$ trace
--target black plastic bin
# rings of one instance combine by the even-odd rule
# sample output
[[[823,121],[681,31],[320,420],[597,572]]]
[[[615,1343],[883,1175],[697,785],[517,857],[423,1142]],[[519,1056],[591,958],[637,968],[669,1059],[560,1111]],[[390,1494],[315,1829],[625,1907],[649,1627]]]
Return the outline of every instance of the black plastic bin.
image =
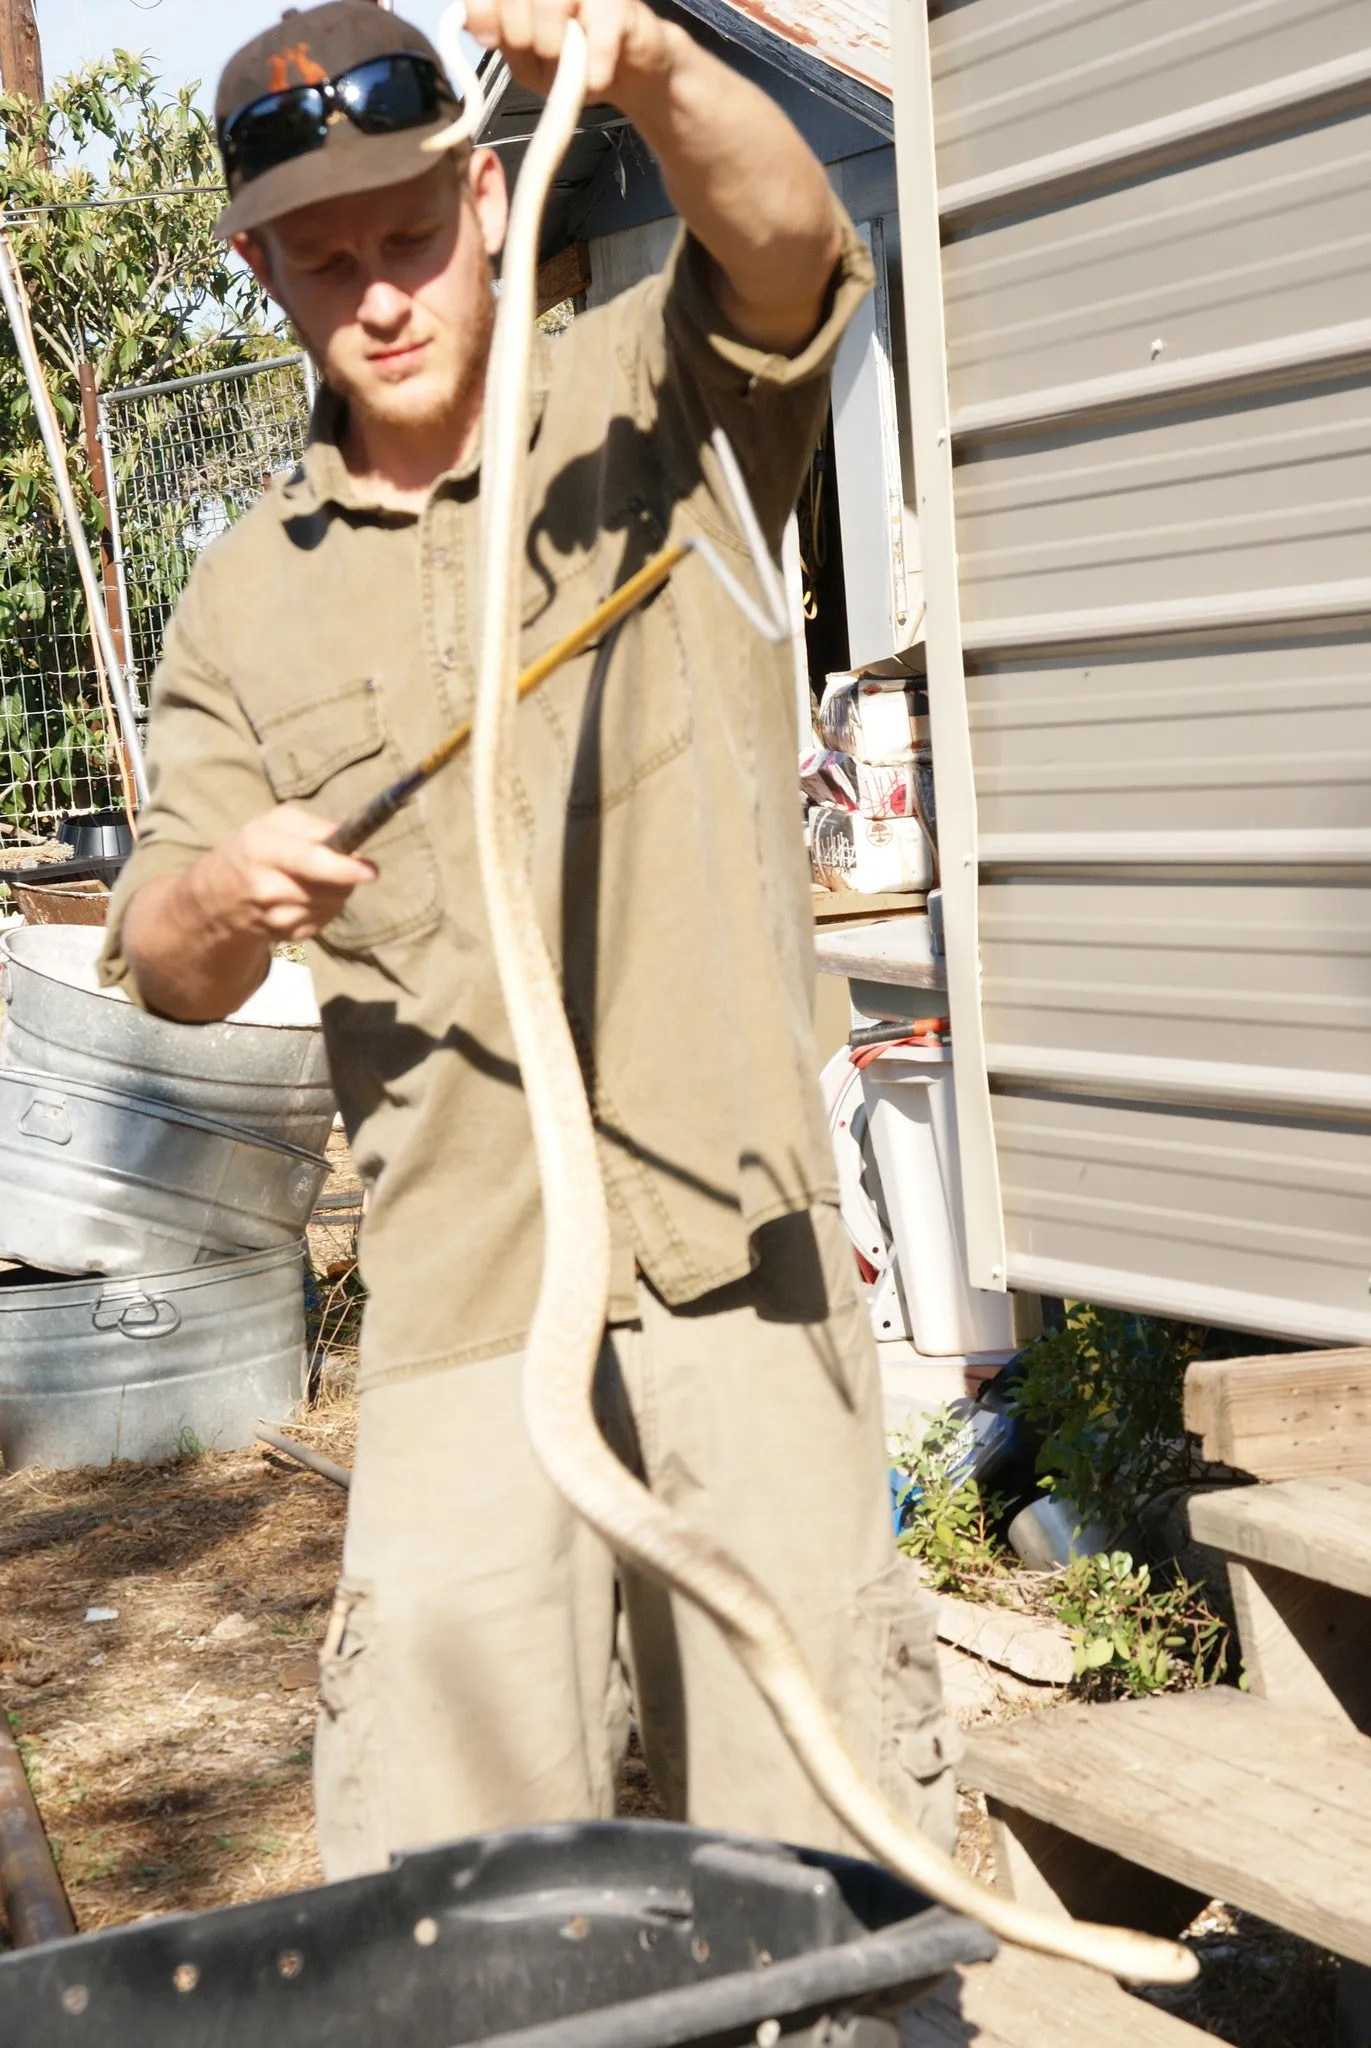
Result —
[[[70,845],[75,858],[98,858],[123,862],[133,852],[133,833],[126,814],[121,809],[69,816],[62,821],[58,833],[59,842]]]
[[[404,1856],[387,1872],[244,1907],[161,1919],[0,1957],[0,2043],[15,2048],[361,2048],[448,2048],[499,2041],[502,2048],[684,2048],[836,2038],[821,2022],[835,2021],[854,2048],[895,2048],[894,2016],[959,1962],[988,1958],[996,1945],[985,1929],[930,1904],[873,1865],[657,1822],[560,1825],[491,1834]]]

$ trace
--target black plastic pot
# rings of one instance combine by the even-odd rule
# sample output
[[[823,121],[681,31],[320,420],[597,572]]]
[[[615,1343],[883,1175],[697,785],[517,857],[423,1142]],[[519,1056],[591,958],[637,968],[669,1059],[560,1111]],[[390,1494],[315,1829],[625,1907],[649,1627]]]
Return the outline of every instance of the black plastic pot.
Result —
[[[74,858],[126,859],[132,853],[134,841],[128,818],[122,810],[110,810],[89,814],[67,817],[57,831],[59,841],[72,847]]]
[[[506,2048],[728,2048],[745,2042],[832,2039],[819,2023],[873,2015],[853,2036],[868,2048],[896,2048],[895,2016],[959,1962],[989,1958],[996,1944],[985,1930],[925,1901],[873,1865],[656,1822],[560,1825],[485,1835],[403,1857],[386,1872],[248,1906],[134,1925],[0,1958],[0,2042],[14,2048],[224,2048],[229,2041],[283,2048],[456,2048],[487,2042]]]

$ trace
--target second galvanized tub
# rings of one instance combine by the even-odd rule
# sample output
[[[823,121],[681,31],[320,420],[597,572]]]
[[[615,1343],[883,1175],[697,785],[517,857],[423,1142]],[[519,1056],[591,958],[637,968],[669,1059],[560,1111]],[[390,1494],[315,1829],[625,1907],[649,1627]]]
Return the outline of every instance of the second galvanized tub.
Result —
[[[301,1248],[295,1245],[184,1270],[120,1281],[43,1279],[19,1269],[0,1273],[0,1452],[8,1469],[35,1464],[55,1469],[108,1464],[116,1459],[155,1460],[198,1447],[223,1451],[251,1443],[257,1419],[283,1420],[304,1396],[305,1352]]]
[[[170,1107],[84,1082],[60,1081],[49,1075],[0,1066],[0,1257],[62,1274],[130,1275],[194,1265],[241,1250],[263,1250],[296,1243],[302,1235],[329,1167],[322,1157]]]
[[[100,988],[97,973],[103,931],[51,925],[12,931],[2,944],[8,1015],[0,1050],[6,1064],[130,1092],[314,1151],[323,1151],[336,1109],[311,977],[303,964],[275,959],[267,979],[242,1008],[224,1022],[196,1025],[177,1024],[142,1012],[119,992]]]

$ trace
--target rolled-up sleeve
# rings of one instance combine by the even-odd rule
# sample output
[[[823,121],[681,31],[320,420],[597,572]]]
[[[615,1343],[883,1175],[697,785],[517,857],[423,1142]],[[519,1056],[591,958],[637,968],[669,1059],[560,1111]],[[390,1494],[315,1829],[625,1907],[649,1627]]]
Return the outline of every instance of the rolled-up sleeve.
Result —
[[[663,392],[698,393],[712,422],[722,426],[740,463],[764,531],[776,542],[795,501],[826,415],[831,367],[846,326],[875,281],[870,252],[835,198],[841,242],[819,325],[810,340],[791,356],[757,347],[737,331],[720,305],[714,288],[715,266],[705,249],[688,230],[679,236],[663,274],[661,303],[664,341]]]
[[[228,680],[206,650],[206,580],[215,574],[212,556],[197,568],[169,627],[163,660],[153,682],[147,763],[150,799],[139,814],[138,842],[113,891],[99,971],[103,985],[120,987],[137,1004],[142,999],[123,949],[122,933],[129,905],[139,889],[156,877],[179,874],[239,827],[271,807],[275,799],[261,763],[259,744]]]

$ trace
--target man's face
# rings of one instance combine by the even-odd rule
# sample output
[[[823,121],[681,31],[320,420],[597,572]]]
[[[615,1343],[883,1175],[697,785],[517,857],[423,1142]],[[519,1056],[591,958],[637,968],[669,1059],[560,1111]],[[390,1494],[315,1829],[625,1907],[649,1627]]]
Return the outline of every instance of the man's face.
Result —
[[[492,151],[477,151],[466,168],[445,157],[417,180],[320,202],[286,216],[236,244],[266,289],[284,306],[332,386],[366,422],[401,431],[438,425],[451,417],[482,381],[493,322],[490,258],[503,239],[507,205],[503,173]]]

